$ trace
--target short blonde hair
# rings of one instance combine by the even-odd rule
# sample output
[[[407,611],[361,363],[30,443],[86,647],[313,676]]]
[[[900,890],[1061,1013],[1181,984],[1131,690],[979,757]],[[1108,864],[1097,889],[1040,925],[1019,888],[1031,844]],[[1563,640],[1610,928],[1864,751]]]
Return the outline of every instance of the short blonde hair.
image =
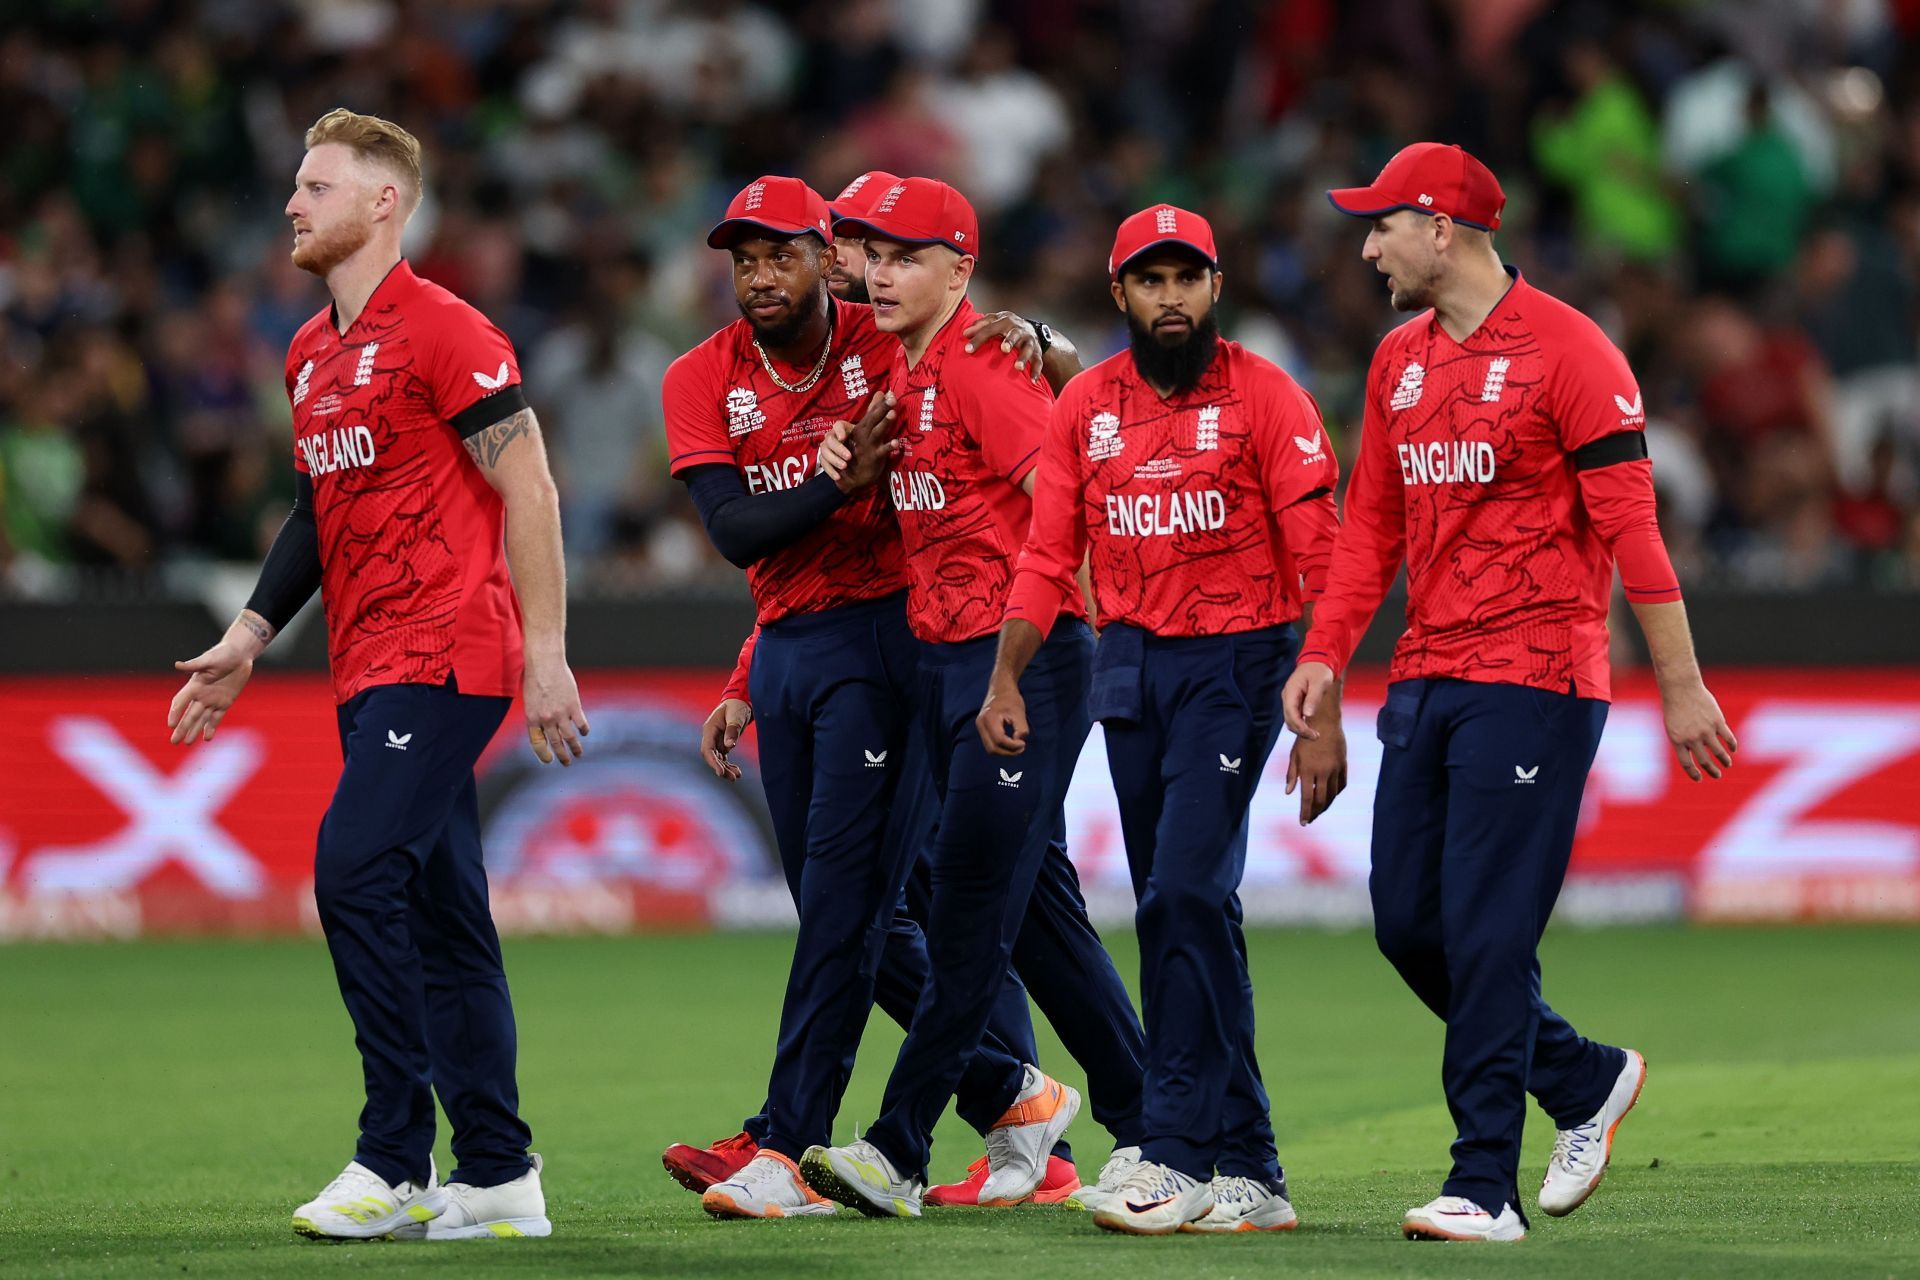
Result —
[[[350,148],[359,159],[382,167],[401,180],[403,215],[410,215],[419,202],[422,194],[422,149],[417,139],[402,127],[381,117],[357,113],[345,108],[335,108],[322,116],[307,130],[304,141],[308,149],[327,144],[339,144]]]

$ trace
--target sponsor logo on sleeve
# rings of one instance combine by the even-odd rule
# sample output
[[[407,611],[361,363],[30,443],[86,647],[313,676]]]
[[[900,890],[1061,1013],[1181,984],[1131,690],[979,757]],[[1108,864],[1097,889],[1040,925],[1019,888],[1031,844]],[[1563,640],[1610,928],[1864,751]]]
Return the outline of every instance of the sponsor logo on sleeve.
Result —
[[[1302,465],[1308,465],[1325,460],[1324,432],[1316,426],[1310,436],[1305,437],[1297,435],[1292,437],[1293,443],[1304,456]]]
[[[485,391],[498,391],[506,385],[510,375],[508,362],[503,360],[494,375],[490,376],[481,371],[472,371],[473,380]]]
[[[1637,391],[1631,400],[1617,393],[1613,394],[1613,399],[1621,415],[1621,426],[1644,426],[1645,418],[1642,393]]]

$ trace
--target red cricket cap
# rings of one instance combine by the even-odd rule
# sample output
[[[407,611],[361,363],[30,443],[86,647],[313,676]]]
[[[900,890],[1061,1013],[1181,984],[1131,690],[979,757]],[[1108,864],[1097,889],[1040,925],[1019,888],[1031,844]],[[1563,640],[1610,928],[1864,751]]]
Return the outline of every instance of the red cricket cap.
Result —
[[[1213,232],[1206,219],[1195,213],[1166,204],[1159,204],[1140,211],[1128,217],[1120,224],[1109,260],[1109,275],[1116,279],[1130,261],[1151,249],[1167,245],[1180,246],[1199,254],[1211,268],[1218,269],[1217,253]]]
[[[739,241],[759,235],[786,238],[809,232],[817,233],[825,240],[831,240],[831,217],[827,203],[820,195],[798,178],[770,175],[755,180],[733,198],[723,219],[713,227],[706,240],[711,248],[726,248]]]
[[[889,172],[876,170],[867,172],[852,180],[828,205],[834,221],[865,215],[884,192],[901,181],[899,176]]]
[[[835,230],[842,234],[882,238],[906,244],[942,244],[964,255],[979,256],[978,220],[973,207],[959,191],[944,182],[921,177],[907,177],[879,190],[863,213],[835,218]]]
[[[1370,186],[1327,191],[1328,200],[1341,212],[1357,217],[1374,218],[1403,208],[1429,214],[1444,213],[1463,225],[1490,232],[1498,228],[1506,197],[1495,175],[1482,163],[1457,145],[1423,142],[1409,145],[1394,155]]]

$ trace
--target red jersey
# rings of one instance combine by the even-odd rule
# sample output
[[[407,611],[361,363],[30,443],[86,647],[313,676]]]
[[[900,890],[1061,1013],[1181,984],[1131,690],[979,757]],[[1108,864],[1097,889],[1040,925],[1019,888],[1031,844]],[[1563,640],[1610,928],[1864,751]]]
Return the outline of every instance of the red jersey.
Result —
[[[511,696],[520,692],[523,628],[504,552],[505,505],[463,447],[462,439],[526,407],[515,352],[504,334],[448,290],[416,277],[404,259],[390,271],[344,334],[336,329],[332,307],[307,321],[290,345],[285,375],[293,412],[295,466],[312,477],[333,688],[341,704],[372,686],[408,683],[441,684],[452,674],[462,693]]]
[[[1033,506],[1021,484],[1037,464],[1052,401],[1050,389],[1015,368],[1015,357],[991,345],[984,354],[966,354],[964,333],[978,315],[964,298],[915,366],[908,368],[904,347],[897,347],[892,374],[904,454],[895,460],[887,486],[905,541],[909,582],[908,622],[922,641],[948,643],[968,640],[997,631]]]
[[[1327,586],[1301,657],[1343,669],[1404,557],[1408,573],[1407,623],[1391,666],[1390,679],[1437,677],[1522,685],[1604,699],[1610,697],[1606,617],[1614,557],[1628,533],[1650,535],[1659,554],[1628,579],[1629,597],[1647,600],[1679,598],[1652,520],[1651,472],[1642,446],[1631,465],[1584,471],[1573,455],[1607,437],[1635,432],[1625,443],[1641,446],[1642,396],[1623,355],[1587,316],[1526,284],[1516,273],[1507,294],[1466,342],[1456,343],[1428,311],[1398,327],[1382,341],[1370,368],[1361,440]]]
[[[663,399],[671,473],[711,463],[736,467],[750,495],[798,487],[814,475],[818,445],[837,420],[857,421],[874,394],[884,391],[898,342],[875,328],[870,307],[830,299],[834,320],[827,366],[820,380],[805,392],[783,391],[769,375],[745,318],[735,321],[675,361],[664,378]],[[906,586],[899,532],[878,486],[851,498],[799,541],[754,563],[745,570],[761,624],[901,591]],[[801,385],[812,371],[775,362],[781,378],[790,385]]]
[[[1163,400],[1139,375],[1130,352],[1122,352],[1081,373],[1064,389],[1052,412],[1035,493],[1035,516],[1006,613],[1047,630],[1059,601],[1075,594],[1074,575],[1087,551],[1099,620],[1124,622],[1161,636],[1218,635],[1280,625],[1300,618],[1302,599],[1315,596],[1337,527],[1332,496],[1338,468],[1314,402],[1283,370],[1231,341],[1220,341],[1215,359],[1195,386]]]

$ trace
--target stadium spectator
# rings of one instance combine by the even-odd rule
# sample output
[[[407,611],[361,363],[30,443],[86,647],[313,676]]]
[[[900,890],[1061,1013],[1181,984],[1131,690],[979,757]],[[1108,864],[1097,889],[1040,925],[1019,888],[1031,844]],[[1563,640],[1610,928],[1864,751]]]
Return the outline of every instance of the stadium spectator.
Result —
[[[1514,188],[1501,250],[1538,282],[1600,320],[1642,373],[1655,440],[1711,459],[1705,491],[1663,464],[1668,533],[1688,580],[1740,582],[1775,571],[1749,551],[1790,527],[1835,547],[1843,578],[1890,581],[1885,563],[1850,550],[1913,518],[1920,456],[1920,9],[1882,4],[1480,5],[1404,0],[1363,10],[1322,0],[1122,6],[1105,22],[1085,7],[914,0],[772,5],[734,0],[462,0],[119,3],[33,6],[0,37],[0,103],[10,127],[0,171],[0,420],[18,422],[42,376],[107,332],[148,385],[116,399],[132,429],[106,428],[93,390],[66,398],[62,432],[147,541],[102,534],[74,558],[123,571],[254,555],[282,500],[256,459],[279,456],[287,424],[253,366],[319,304],[311,283],[284,263],[278,207],[261,176],[291,171],[303,123],[338,104],[419,121],[434,163],[406,248],[420,274],[478,300],[531,356],[592,314],[605,265],[640,253],[655,265],[619,302],[617,346],[682,349],[733,316],[727,282],[700,247],[714,203],[759,172],[795,172],[828,189],[869,168],[950,178],[978,194],[993,242],[1021,247],[983,266],[980,301],[1054,319],[1099,360],[1125,344],[1097,280],[1114,220],[1160,199],[1207,211],[1240,273],[1223,330],[1284,362],[1317,396],[1339,450],[1350,450],[1365,361],[1390,319],[1318,194],[1419,136],[1449,136],[1487,156]],[[665,581],[732,582],[682,505],[649,506],[644,443],[605,542],[574,577],[583,590],[641,590]],[[1787,392],[1780,410],[1698,350],[1723,292],[1760,331],[1758,377]],[[1778,447],[1730,447],[1768,417],[1785,417],[1848,496],[1802,507]],[[606,510],[605,471],[576,467],[562,479],[570,512]]]

